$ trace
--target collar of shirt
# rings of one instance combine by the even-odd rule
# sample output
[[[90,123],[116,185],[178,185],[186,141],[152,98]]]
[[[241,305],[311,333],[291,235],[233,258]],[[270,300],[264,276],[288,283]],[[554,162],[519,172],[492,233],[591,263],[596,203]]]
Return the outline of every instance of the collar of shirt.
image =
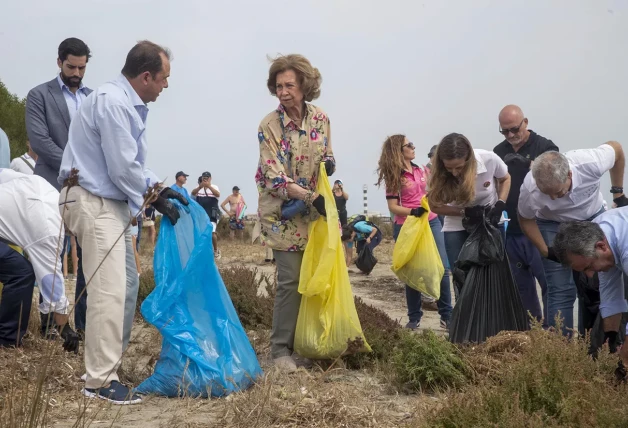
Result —
[[[64,89],[69,92],[72,93],[68,86],[64,83],[59,74],[57,77],[58,84],[59,84],[62,91],[62,93]],[[84,95],[85,87],[82,81],[77,91],[81,91]]]
[[[289,130],[296,129],[301,129],[301,125],[294,122],[288,115],[285,110],[284,105],[280,104],[276,111],[281,115],[283,120],[282,122],[285,129]],[[307,103],[305,103],[304,117],[302,119],[302,123],[309,117],[312,112],[312,107]]]
[[[149,110],[147,106],[141,99],[137,93],[133,88],[126,77],[122,73],[112,82],[116,85],[122,88],[129,99],[140,116],[143,122],[145,123]]]
[[[412,162],[410,162],[412,170],[413,171],[407,171],[404,169],[401,170],[401,174],[400,174],[403,178],[404,174],[408,174],[412,176],[413,176],[414,172],[414,168],[420,168],[419,166]]]

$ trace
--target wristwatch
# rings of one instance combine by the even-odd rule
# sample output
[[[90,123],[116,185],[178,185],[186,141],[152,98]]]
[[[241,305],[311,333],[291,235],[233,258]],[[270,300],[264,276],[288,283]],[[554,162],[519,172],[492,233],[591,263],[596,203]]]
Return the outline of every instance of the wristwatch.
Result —
[[[612,186],[610,190],[610,193],[617,194],[623,193],[624,191],[623,187],[613,186]]]

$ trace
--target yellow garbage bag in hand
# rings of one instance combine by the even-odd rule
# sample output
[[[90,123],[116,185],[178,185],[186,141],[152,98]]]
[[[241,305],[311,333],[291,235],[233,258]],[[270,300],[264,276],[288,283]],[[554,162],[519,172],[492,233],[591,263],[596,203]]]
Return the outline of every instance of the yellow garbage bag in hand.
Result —
[[[360,338],[364,341],[360,352],[370,352],[371,350],[364,337],[356,309],[343,252],[337,208],[323,162],[321,164],[317,192],[324,197],[327,218],[321,217],[310,224],[308,241],[304,254],[300,274],[300,280],[298,290],[302,295],[294,341],[294,350],[303,357],[318,359],[329,359],[338,357],[347,349],[348,341]]]
[[[420,217],[408,216],[401,229],[393,250],[392,270],[399,279],[412,288],[438,299],[440,295],[440,283],[445,270],[429,224],[428,213]],[[426,197],[422,197],[421,206],[429,212],[429,205]]]

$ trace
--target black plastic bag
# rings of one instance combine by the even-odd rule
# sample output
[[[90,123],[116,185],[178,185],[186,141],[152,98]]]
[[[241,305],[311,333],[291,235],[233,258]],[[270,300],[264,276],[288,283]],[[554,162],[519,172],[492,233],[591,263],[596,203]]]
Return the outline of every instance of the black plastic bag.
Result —
[[[524,331],[529,329],[529,318],[524,308],[513,276],[500,232],[483,217],[473,228],[470,235],[464,245],[458,260],[455,264],[454,275],[456,282],[464,282],[452,314],[450,325],[450,341],[457,343],[473,342],[480,343],[504,330],[515,331]]]
[[[356,262],[356,266],[364,273],[368,275],[373,269],[379,260],[374,256],[372,251],[369,245],[364,245],[358,256]]]
[[[462,247],[456,264],[463,269],[467,266],[472,265],[487,265],[496,262],[500,262],[504,260],[505,256],[505,251],[503,239],[500,231],[489,223],[488,219],[484,218],[474,224],[467,224],[469,236]]]

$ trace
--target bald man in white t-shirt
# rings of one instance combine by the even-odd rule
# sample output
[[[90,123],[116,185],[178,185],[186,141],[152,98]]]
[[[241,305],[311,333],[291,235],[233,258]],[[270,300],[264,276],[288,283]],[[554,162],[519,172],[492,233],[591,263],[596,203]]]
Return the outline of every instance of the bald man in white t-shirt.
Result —
[[[576,296],[576,289],[571,269],[560,264],[554,253],[552,245],[560,224],[566,221],[590,221],[604,211],[603,203],[604,199],[600,190],[600,180],[608,170],[610,174],[614,201],[618,206],[628,205],[628,200],[623,193],[623,180],[625,160],[623,150],[620,144],[612,140],[594,149],[574,150],[563,154],[556,152],[548,152],[537,157],[521,188],[518,208],[519,222],[524,233],[539,250],[544,259],[543,263],[548,285],[548,325],[555,325],[555,317],[559,312],[563,318],[563,328],[565,333],[574,326],[573,317],[573,306]]]

